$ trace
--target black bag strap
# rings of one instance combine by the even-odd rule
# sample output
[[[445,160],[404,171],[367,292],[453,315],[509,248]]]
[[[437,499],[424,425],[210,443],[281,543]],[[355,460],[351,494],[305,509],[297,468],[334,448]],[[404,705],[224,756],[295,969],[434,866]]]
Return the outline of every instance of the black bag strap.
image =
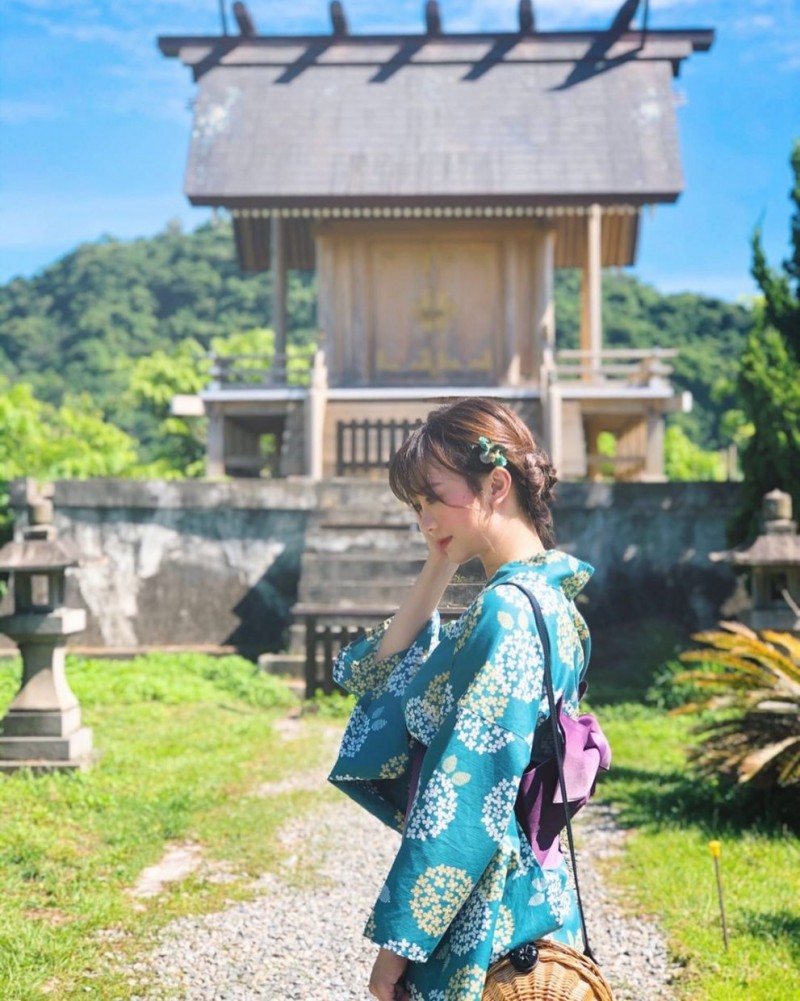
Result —
[[[564,807],[569,848],[584,943],[584,955],[596,963],[596,960],[590,946],[579,885],[573,834],[563,767],[562,736],[558,726],[557,713],[551,673],[551,645],[543,614],[538,600],[528,588],[516,581],[507,581],[524,593],[531,604],[543,650],[544,668],[543,672],[553,734],[554,750],[558,770],[559,784]]]

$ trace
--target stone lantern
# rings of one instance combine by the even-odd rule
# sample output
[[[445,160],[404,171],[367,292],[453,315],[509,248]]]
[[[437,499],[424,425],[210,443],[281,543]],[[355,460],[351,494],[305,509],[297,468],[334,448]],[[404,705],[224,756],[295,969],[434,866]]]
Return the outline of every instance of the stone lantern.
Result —
[[[797,524],[792,518],[792,501],[789,495],[777,489],[765,495],[762,503],[763,531],[749,547],[712,554],[712,559],[728,562],[733,566],[745,568],[750,571],[752,607],[749,617],[749,625],[755,630],[767,629],[800,632],[800,536],[797,530]]]
[[[67,544],[56,539],[53,518],[52,492],[33,493],[29,483],[29,525],[23,530],[22,540],[9,543],[0,550],[0,572],[11,572],[14,603],[12,613],[0,617],[0,629],[18,645],[23,661],[23,674],[20,689],[0,723],[0,771],[12,771],[25,768],[41,771],[87,768],[90,762],[92,747],[92,730],[82,726],[80,706],[66,679],[65,662],[67,637],[86,629],[85,610],[65,607],[65,577],[67,568],[78,564],[78,559]]]

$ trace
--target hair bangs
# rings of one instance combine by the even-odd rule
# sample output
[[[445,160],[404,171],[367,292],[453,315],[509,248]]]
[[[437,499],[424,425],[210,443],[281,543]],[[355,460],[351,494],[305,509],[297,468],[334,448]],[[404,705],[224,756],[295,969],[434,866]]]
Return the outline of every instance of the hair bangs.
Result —
[[[435,441],[428,432],[428,428],[423,426],[415,429],[402,444],[391,460],[389,471],[389,485],[395,496],[404,503],[413,507],[418,497],[434,497],[438,499],[438,495],[430,480],[431,467],[434,464],[454,472],[458,472],[442,443]]]

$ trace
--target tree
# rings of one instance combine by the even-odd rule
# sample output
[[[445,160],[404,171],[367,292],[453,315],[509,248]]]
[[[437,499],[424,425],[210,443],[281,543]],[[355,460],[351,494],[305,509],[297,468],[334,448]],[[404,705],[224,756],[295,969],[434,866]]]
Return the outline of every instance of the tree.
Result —
[[[136,360],[130,372],[128,388],[122,397],[116,417],[138,440],[140,460],[143,464],[142,474],[155,478],[176,478],[202,476],[205,468],[207,422],[206,418],[182,419],[171,415],[171,401],[176,394],[196,394],[206,385],[209,375],[209,359],[201,344],[194,339],[188,338],[179,343],[173,351],[158,350]]]
[[[681,428],[672,424],[665,431],[665,471],[669,481],[724,481],[726,477],[725,461],[722,455],[715,451],[706,451],[694,444]]]
[[[44,480],[73,477],[123,477],[136,475],[139,471],[135,440],[106,421],[86,395],[69,398],[58,408],[37,399],[27,383],[12,384],[0,374],[0,540],[9,537],[11,521],[9,510],[8,483],[15,478],[25,476]]]
[[[16,477],[27,476],[43,479],[78,477],[121,477],[135,475],[137,467],[136,442],[121,430],[105,421],[87,395],[69,398],[58,408],[36,399],[30,386],[24,383],[10,385],[7,379],[0,377],[0,481],[8,481]]]
[[[762,292],[762,299],[754,313],[754,321],[742,356],[737,385],[745,420],[753,427],[740,459],[744,480],[740,507],[729,528],[731,541],[738,542],[757,533],[763,495],[777,487],[792,495],[795,512],[800,511],[800,141],[796,141],[791,157],[794,183],[790,196],[794,204],[791,241],[793,251],[780,272],[770,267],[763,249],[760,228],[756,228],[753,237],[752,273]]]
[[[29,383],[40,400],[58,405],[68,392],[89,392],[107,417],[130,432],[118,410],[136,360],[160,350],[172,355],[179,343],[191,337],[208,350],[212,339],[271,323],[271,274],[243,275],[236,259],[232,223],[225,219],[182,234],[173,224],[152,238],[125,242],[107,238],[80,246],[30,279],[19,278],[0,286],[0,374]],[[314,278],[310,273],[288,272],[287,321],[289,343],[305,344],[316,337]]]

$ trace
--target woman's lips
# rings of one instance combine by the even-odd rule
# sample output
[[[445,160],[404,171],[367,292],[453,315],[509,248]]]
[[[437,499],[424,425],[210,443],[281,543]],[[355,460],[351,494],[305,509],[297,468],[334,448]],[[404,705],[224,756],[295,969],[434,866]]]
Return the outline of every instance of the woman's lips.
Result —
[[[452,540],[452,536],[440,540],[436,543],[442,552],[446,552],[449,545]]]

